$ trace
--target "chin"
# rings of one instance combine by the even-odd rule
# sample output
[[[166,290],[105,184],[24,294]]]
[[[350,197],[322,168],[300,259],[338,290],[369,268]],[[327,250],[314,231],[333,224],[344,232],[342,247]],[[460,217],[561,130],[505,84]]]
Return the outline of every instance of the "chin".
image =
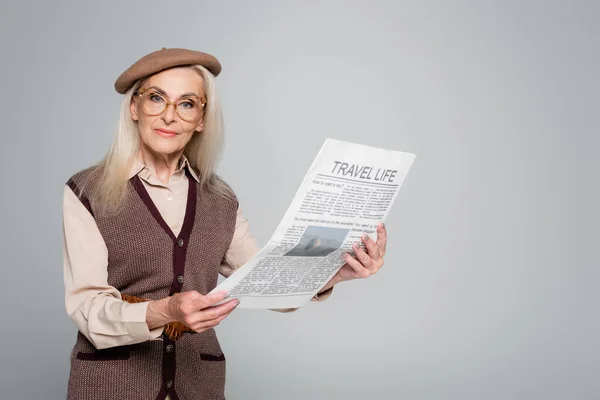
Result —
[[[150,143],[146,143],[146,147],[147,147],[153,152],[159,154],[171,154],[176,153],[182,150],[181,144],[179,140],[176,141],[172,139],[164,139],[160,138],[162,139],[154,140],[150,141]]]

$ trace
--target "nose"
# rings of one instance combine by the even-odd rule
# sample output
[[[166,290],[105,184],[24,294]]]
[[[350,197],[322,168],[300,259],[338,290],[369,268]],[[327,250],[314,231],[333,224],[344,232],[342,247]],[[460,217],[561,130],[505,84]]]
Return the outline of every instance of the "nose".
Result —
[[[176,120],[175,105],[173,104],[167,104],[167,105],[162,115],[162,120],[163,118],[164,122],[168,124]]]

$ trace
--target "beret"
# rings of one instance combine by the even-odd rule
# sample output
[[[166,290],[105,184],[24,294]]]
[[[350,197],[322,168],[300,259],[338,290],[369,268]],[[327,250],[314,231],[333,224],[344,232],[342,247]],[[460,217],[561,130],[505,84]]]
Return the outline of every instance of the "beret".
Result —
[[[163,47],[161,50],[155,51],[144,56],[137,61],[124,71],[116,80],[114,86],[117,92],[121,94],[126,93],[137,80],[169,68],[180,66],[199,64],[205,67],[216,77],[221,71],[221,63],[212,55],[198,51],[178,48],[172,48],[168,49]]]

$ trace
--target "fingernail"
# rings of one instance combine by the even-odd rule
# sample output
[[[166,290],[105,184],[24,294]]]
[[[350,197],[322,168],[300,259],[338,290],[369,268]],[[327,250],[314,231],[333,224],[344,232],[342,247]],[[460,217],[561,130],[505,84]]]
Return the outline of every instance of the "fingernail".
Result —
[[[348,257],[348,253],[342,253],[341,257],[344,259],[346,259]]]
[[[369,240],[369,236],[366,234],[365,234],[362,236],[363,240],[367,241]]]
[[[230,297],[230,293],[225,293],[224,297],[223,298],[225,299]]]

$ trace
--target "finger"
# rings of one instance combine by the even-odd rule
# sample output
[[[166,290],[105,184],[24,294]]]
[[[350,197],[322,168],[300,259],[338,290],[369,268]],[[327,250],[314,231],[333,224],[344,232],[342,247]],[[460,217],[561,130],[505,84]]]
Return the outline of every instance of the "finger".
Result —
[[[233,299],[221,305],[206,308],[191,315],[185,321],[187,325],[191,327],[196,325],[200,323],[208,323],[212,321],[216,320],[222,317],[226,317],[239,304],[239,300]]]
[[[200,314],[206,314],[206,320],[215,319],[233,310],[239,304],[239,300],[234,299],[221,304],[222,305],[208,307],[200,311]]]
[[[229,295],[225,290],[220,292],[213,293],[206,295],[202,296],[198,298],[193,301],[193,306],[195,310],[200,310],[205,308],[210,307],[223,300],[227,298]]]
[[[371,275],[371,271],[363,266],[359,261],[355,259],[351,256],[349,254],[345,253],[346,254],[345,259],[346,263],[351,267],[357,277],[365,278]]]
[[[219,323],[229,316],[237,306],[239,303],[239,301],[238,301],[233,308],[232,308],[227,311],[226,311],[216,318],[211,320],[203,321],[203,323],[210,325],[214,324],[215,325]]]
[[[211,320],[207,321],[201,321],[197,323],[190,326],[190,328],[199,333],[208,329],[214,328],[215,327],[227,317],[231,312],[228,313],[223,315],[216,319]]]
[[[367,250],[368,255],[374,260],[380,260],[382,257],[379,247],[376,244],[370,237],[369,235],[365,234],[361,238]]]
[[[359,245],[358,243],[354,243],[353,248],[355,252],[356,256],[356,257],[361,264],[366,268],[372,268],[374,263],[373,260],[370,255],[365,252]]]
[[[383,257],[385,255],[387,242],[387,231],[384,223],[380,222],[377,229],[377,245],[380,249],[380,253]]]
[[[212,318],[216,318],[225,313],[232,311],[239,304],[239,300],[233,299],[217,306],[211,306],[204,309],[199,312],[201,313],[205,312],[211,315],[216,315]]]

